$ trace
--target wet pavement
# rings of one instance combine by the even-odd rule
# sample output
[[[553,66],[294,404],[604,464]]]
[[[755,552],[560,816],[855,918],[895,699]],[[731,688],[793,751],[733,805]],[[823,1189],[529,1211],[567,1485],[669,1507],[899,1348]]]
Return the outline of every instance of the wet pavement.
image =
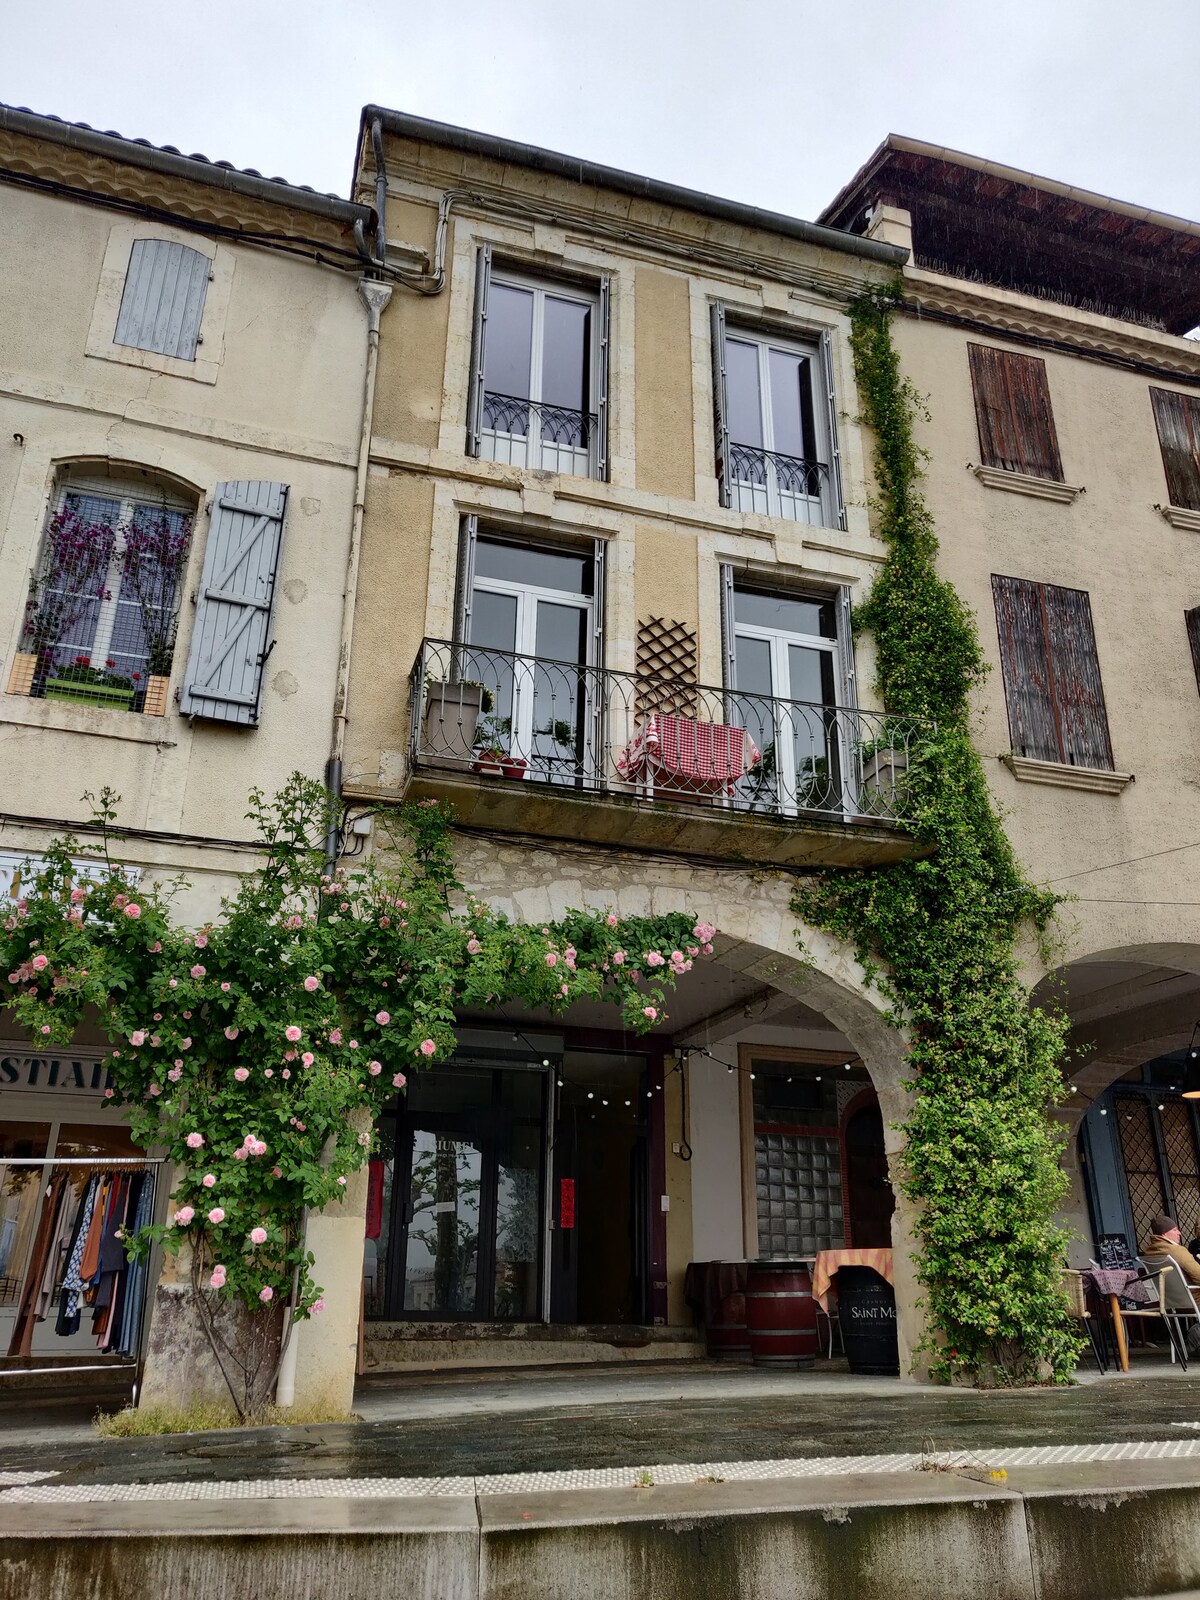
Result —
[[[1073,1445],[1200,1438],[1200,1379],[1166,1367],[1062,1389],[983,1392],[918,1386],[833,1372],[777,1373],[690,1362],[686,1368],[612,1369],[375,1378],[360,1384],[357,1422],[217,1432],[127,1440],[103,1440],[90,1433],[90,1405],[44,1406],[9,1397],[0,1400],[0,1472],[53,1470],[55,1484],[225,1482],[269,1478],[377,1478],[565,1471],[643,1463],[728,1462],[871,1454],[882,1451],[971,1450],[1028,1445]]]

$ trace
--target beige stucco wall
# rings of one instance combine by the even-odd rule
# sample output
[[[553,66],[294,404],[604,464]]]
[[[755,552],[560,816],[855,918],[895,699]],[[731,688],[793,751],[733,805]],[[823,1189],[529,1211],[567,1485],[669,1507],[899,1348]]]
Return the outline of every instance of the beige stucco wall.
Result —
[[[4,188],[0,270],[0,644],[4,685],[20,637],[25,599],[58,473],[67,463],[86,463],[118,475],[123,466],[151,472],[197,504],[167,715],[163,719],[0,694],[0,809],[29,817],[78,820],[88,816],[80,792],[109,784],[121,794],[120,821],[127,826],[234,840],[248,836],[243,812],[251,785],[274,791],[294,768],[319,777],[328,751],[365,359],[365,313],[356,294],[356,275],[23,190]],[[287,482],[289,499],[275,599],[274,646],[265,670],[260,725],[255,729],[226,728],[180,717],[173,701],[186,663],[213,488],[220,481],[257,478]],[[214,264],[199,353],[206,372],[181,377],[185,362],[128,360],[112,342],[112,263],[126,261],[133,238],[165,235],[208,253]],[[165,842],[140,848],[156,865],[216,880],[198,890],[188,915],[207,916],[233,881],[219,856]],[[48,830],[10,827],[0,837],[3,848],[38,848]]]

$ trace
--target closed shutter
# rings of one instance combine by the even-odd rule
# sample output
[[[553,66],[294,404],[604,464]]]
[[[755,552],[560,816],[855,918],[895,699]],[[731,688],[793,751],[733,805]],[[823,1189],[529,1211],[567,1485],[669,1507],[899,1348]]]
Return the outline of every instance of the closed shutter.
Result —
[[[827,411],[830,460],[829,491],[838,528],[845,531],[847,524],[842,485],[841,465],[838,435],[836,395],[834,380],[832,354],[832,333],[828,330],[822,332],[820,346],[822,375]]]
[[[1200,398],[1150,387],[1150,392],[1168,488],[1169,504],[1180,508],[1200,511]]]
[[[837,615],[838,653],[842,703],[849,708],[857,707],[856,669],[855,665],[851,597],[850,587],[842,585],[839,590]]]
[[[723,683],[728,691],[736,687],[736,646],[734,604],[734,572],[731,564],[723,563],[720,567],[720,586],[722,657]]]
[[[490,289],[491,259],[491,246],[484,244],[477,254],[468,401],[467,434],[467,454],[476,458],[480,455],[484,397],[484,385],[487,306]]]
[[[165,239],[140,239],[133,244],[113,343],[187,360],[195,359],[211,265],[208,257],[195,250]]]
[[[1044,360],[991,347],[967,344],[983,465],[1056,481],[1064,480],[1050,398]]]
[[[1055,691],[1064,751],[1062,758],[1067,764],[1111,771],[1113,761],[1089,598],[1087,592],[1046,584],[1043,591]]]
[[[711,348],[713,371],[713,396],[716,451],[716,469],[719,491],[719,503],[723,506],[731,506],[731,491],[728,476],[729,450],[728,410],[726,381],[725,330],[725,313],[723,304],[715,303],[710,308],[711,330]]]
[[[1086,592],[994,575],[992,580],[1011,741],[1015,752],[1032,759],[1106,770],[1114,767],[1089,600]]]
[[[1185,624],[1198,688],[1200,688],[1200,607],[1185,611]]]
[[[180,702],[183,714],[251,727],[258,722],[263,667],[271,645],[271,619],[288,490],[285,484],[257,481],[220,483],[215,490],[188,665]]]
[[[596,404],[597,412],[597,479],[607,481],[609,474],[609,376],[608,369],[610,346],[610,280],[606,277],[600,280],[599,293],[599,339]]]

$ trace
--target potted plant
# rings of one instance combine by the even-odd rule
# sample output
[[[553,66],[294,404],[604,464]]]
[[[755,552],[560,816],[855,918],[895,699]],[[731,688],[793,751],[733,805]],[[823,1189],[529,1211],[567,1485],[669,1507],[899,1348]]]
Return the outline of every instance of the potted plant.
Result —
[[[877,737],[862,742],[858,749],[862,773],[863,811],[882,810],[890,814],[895,811],[907,782],[910,729],[897,727],[893,733],[885,725]]]
[[[135,679],[141,675],[126,676],[115,671],[115,663],[110,657],[103,668],[93,667],[88,656],[79,654],[71,666],[54,668],[52,676],[47,678],[44,693],[46,699],[106,706],[129,710],[132,706],[136,689]]]
[[[491,776],[506,775],[505,764],[515,767],[517,758],[510,757],[508,746],[511,739],[511,718],[500,718],[489,714],[480,717],[475,730],[475,757],[472,764],[472,770],[482,775]]]
[[[124,533],[124,549],[122,557],[123,593],[134,597],[138,605],[147,652],[147,678],[142,708],[145,715],[165,716],[177,625],[176,599],[190,544],[191,518],[163,509],[160,513],[140,510]]]
[[[491,711],[493,703],[492,693],[480,682],[463,679],[427,679],[424,686],[424,703],[420,755],[431,764],[467,767],[473,761],[481,715]]]
[[[61,643],[92,609],[111,597],[106,582],[116,546],[116,531],[105,523],[91,522],[67,509],[52,516],[44,540],[41,570],[34,576],[26,609],[21,650],[13,662],[8,687],[9,693],[26,694],[35,693],[35,680],[55,673],[59,665],[57,657]]]

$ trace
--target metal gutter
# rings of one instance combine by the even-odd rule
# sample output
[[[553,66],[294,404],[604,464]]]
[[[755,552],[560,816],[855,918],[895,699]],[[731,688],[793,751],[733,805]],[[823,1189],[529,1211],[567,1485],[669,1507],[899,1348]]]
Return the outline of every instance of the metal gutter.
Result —
[[[352,227],[356,221],[373,227],[372,208],[306,188],[209,161],[202,156],[187,156],[116,135],[0,103],[0,130],[55,144],[254,199],[311,213]]]
[[[792,238],[811,245],[894,266],[901,266],[909,257],[904,248],[787,216],[512,140],[484,134],[373,105],[365,106],[360,119],[359,154],[373,122],[378,120],[383,130],[396,136],[448,148],[557,176],[580,184],[610,189],[666,206],[701,213],[742,226]]]

